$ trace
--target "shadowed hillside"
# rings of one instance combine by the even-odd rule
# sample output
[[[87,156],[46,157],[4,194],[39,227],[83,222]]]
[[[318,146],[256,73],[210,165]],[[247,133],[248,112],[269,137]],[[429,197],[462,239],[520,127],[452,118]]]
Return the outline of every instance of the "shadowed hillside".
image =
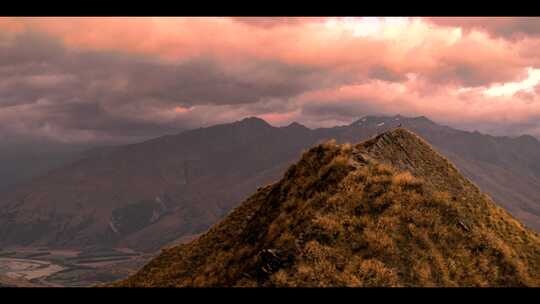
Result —
[[[192,242],[165,250],[135,275],[113,286],[159,286],[176,287],[199,286],[417,286],[540,286],[540,239],[538,234],[527,229],[459,173],[453,165],[417,136],[404,129],[396,129],[354,146],[329,143],[318,145],[305,152],[299,161],[290,167],[279,182],[260,188],[220,223]]]
[[[330,128],[310,129],[296,123],[283,127],[274,127],[259,118],[247,118],[241,121],[183,132],[139,143],[94,151],[81,160],[57,169],[0,196],[0,246],[17,245],[80,248],[93,247],[128,247],[140,251],[152,252],[168,244],[174,244],[204,232],[260,186],[278,180],[286,170],[307,148],[330,139],[335,139],[338,143],[359,142],[401,125],[425,138],[438,151],[450,159],[464,175],[493,197],[496,202],[529,227],[540,231],[540,144],[535,138],[525,136],[517,138],[497,137],[458,130],[436,124],[425,117],[408,118],[399,115],[391,117],[366,116],[350,125]]]
[[[239,122],[194,130],[136,144],[123,146],[93,154],[86,158],[48,173],[0,198],[0,244],[19,245],[73,247],[100,246],[123,246],[150,251],[158,249],[165,244],[190,235],[201,233],[223,216],[257,186],[279,176],[304,147],[312,145],[316,139],[307,128],[274,128],[262,120],[251,118]]]

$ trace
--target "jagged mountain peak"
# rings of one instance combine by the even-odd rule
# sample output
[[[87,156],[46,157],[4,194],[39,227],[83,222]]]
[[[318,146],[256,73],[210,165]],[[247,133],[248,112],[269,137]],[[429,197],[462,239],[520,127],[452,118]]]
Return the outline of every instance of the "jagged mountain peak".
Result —
[[[295,121],[295,122],[290,123],[288,126],[291,127],[305,127],[305,126]]]
[[[262,118],[251,116],[253,117],[247,117],[237,122],[240,123],[238,124],[249,126],[268,127],[272,127],[270,124],[263,119],[260,119]]]
[[[204,231],[259,186],[278,180],[287,167],[307,148],[332,137],[339,142],[357,142],[398,127],[404,116],[388,116],[385,120],[359,126],[344,126],[331,128],[303,129],[293,124],[288,127],[271,127],[259,118],[197,129],[136,144],[101,150],[67,166],[62,167],[17,188],[6,191],[0,196],[0,245],[64,246],[81,247],[99,244],[105,246],[125,246],[144,251],[154,250],[175,239]],[[540,146],[526,140],[493,140],[495,138],[440,126],[405,122],[401,125],[418,133],[457,165],[464,174],[493,196],[497,202],[530,227],[540,231],[540,210],[537,199],[540,195]],[[114,213],[127,211],[134,216],[151,219],[156,209],[146,202],[164,193],[171,195],[173,208],[156,222],[148,221],[120,235],[111,229],[110,222]]]
[[[463,177],[454,166],[417,135],[401,127],[381,134],[356,145],[339,145],[329,142],[315,146],[305,152],[297,163],[291,166],[280,181],[261,188],[221,222],[193,242],[168,249],[133,276],[114,286],[311,286],[538,286],[540,269],[540,240],[537,234],[526,229]]]
[[[296,122],[293,122],[286,126],[285,128],[294,129],[300,129],[306,130],[310,129],[308,128],[302,124],[299,123],[295,121]]]

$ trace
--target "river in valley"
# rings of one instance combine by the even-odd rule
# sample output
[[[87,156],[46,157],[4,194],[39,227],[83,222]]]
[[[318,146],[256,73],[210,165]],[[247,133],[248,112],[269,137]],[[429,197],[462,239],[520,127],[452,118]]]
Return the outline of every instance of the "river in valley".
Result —
[[[29,281],[38,281],[46,286],[51,286],[51,284],[47,284],[43,279],[53,274],[63,270],[66,268],[48,261],[30,259],[8,258],[0,258],[0,274],[11,279]]]

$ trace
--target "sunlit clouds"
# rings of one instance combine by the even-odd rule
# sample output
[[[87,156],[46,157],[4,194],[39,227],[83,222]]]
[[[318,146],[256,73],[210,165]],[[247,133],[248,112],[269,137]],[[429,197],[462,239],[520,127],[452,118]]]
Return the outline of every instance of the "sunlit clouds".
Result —
[[[540,69],[528,68],[526,73],[528,74],[527,78],[521,81],[517,82],[511,82],[505,83],[498,85],[493,86],[485,90],[484,93],[489,96],[510,96],[521,91],[525,93],[535,94],[535,88],[540,82]]]
[[[150,18],[9,18],[0,19],[0,134],[37,135],[64,140],[132,140],[152,137],[185,129],[232,121],[248,116],[258,116],[276,125],[287,125],[294,121],[313,127],[347,124],[366,114],[425,116],[455,127],[507,135],[533,134],[540,137],[540,54],[536,51],[540,45],[539,18],[508,18],[324,17]]]

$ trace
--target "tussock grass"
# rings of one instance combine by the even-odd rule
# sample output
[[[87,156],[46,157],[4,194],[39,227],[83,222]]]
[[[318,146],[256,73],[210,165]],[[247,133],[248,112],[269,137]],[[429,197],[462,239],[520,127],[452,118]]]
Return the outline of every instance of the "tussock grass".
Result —
[[[297,164],[291,166],[279,183],[261,188],[223,221],[195,241],[165,251],[135,275],[114,286],[231,286],[322,287],[337,286],[360,287],[385,286],[540,286],[540,237],[528,230],[479,191],[477,187],[461,176],[452,164],[432,150],[423,140],[405,130],[398,129],[355,146],[341,146],[328,142],[306,151]],[[355,158],[357,151],[369,156],[368,161]]]

